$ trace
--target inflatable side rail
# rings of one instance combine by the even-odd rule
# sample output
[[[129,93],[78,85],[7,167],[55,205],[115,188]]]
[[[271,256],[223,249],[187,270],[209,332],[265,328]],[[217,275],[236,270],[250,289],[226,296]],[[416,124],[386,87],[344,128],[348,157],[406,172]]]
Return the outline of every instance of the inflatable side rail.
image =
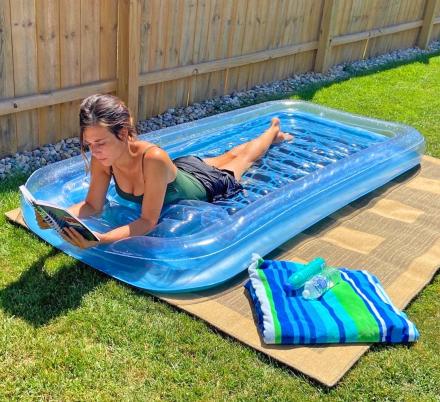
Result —
[[[250,132],[255,137],[259,132],[252,133],[276,115],[280,116],[282,129],[295,135],[295,141],[281,147],[274,146],[265,157],[267,165],[258,166],[243,179],[243,183],[257,183],[260,187],[246,187],[241,198],[213,204],[197,201],[183,201],[164,209],[158,231],[145,236],[137,236],[87,250],[78,250],[32,226],[32,214],[25,214],[25,220],[36,233],[52,244],[88,264],[132,285],[158,292],[173,293],[208,288],[224,282],[246,269],[252,253],[266,254],[284,242],[333,212],[417,165],[424,150],[424,139],[416,130],[407,126],[361,117],[300,101],[275,101],[236,110],[178,126],[168,127],[139,137],[158,144],[174,157],[190,154],[207,154],[215,147],[215,152],[223,151],[240,142],[244,132]],[[70,188],[72,194],[84,197],[88,187],[81,156],[41,168],[31,176],[26,185],[30,191],[51,198],[43,189],[58,189],[52,183],[60,183],[60,189]],[[114,208],[123,208],[123,202],[115,196],[108,196]],[[80,201],[71,195],[56,201],[68,204]],[[135,216],[136,206],[126,204],[123,210]]]

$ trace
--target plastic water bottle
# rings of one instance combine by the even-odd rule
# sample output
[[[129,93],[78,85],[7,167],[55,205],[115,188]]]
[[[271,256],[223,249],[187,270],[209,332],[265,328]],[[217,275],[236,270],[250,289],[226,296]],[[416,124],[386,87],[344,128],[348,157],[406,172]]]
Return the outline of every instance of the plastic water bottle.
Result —
[[[294,273],[289,277],[287,281],[291,288],[295,290],[300,289],[310,278],[319,273],[323,270],[326,264],[323,258],[318,257],[311,261],[307,264],[301,269]]]
[[[302,293],[303,298],[308,299],[318,299],[322,295],[328,290],[340,282],[341,278],[341,275],[339,270],[335,268],[327,268],[317,275],[313,276],[310,280],[305,283],[303,292]]]

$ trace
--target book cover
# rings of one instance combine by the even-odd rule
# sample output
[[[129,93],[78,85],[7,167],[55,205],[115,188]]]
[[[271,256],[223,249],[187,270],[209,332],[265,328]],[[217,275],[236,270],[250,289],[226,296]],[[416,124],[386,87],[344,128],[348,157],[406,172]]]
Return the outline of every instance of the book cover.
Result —
[[[40,200],[36,200],[26,187],[22,185],[19,188],[24,198],[36,211],[48,225],[59,233],[66,227],[73,228],[79,232],[85,239],[92,241],[99,241],[99,240],[89,227],[77,217],[75,216],[65,208]]]

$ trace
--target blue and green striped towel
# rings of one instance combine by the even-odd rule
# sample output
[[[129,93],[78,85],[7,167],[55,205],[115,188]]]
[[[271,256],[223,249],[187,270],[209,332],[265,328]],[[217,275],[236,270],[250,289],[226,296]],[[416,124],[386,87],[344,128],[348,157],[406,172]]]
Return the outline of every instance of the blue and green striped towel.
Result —
[[[304,265],[292,262],[264,260],[254,253],[252,262],[248,269],[250,279],[245,285],[253,301],[260,333],[267,344],[305,344],[371,342],[402,343],[417,341],[419,334],[416,326],[408,319],[406,315],[395,307],[377,278],[369,272],[340,268],[342,281],[317,300],[305,300],[300,294],[293,294],[286,291],[287,278]]]

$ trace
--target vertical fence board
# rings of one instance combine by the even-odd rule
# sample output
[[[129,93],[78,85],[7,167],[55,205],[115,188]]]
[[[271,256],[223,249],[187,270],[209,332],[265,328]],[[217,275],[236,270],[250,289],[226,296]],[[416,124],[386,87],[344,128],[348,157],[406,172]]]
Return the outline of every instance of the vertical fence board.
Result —
[[[376,16],[375,20],[378,21],[376,25],[387,26],[395,25],[397,21],[406,21],[405,15],[407,6],[408,4],[408,0],[392,0],[395,2],[389,4],[389,6],[384,14],[384,19]],[[372,55],[384,53],[390,49],[394,42],[395,35],[388,35],[383,38],[375,38],[370,47],[371,51],[368,53]],[[405,39],[402,35],[402,43],[404,43]]]
[[[431,39],[434,40],[440,40],[440,24],[435,24],[433,30]],[[440,18],[440,5],[437,9],[436,18]]]
[[[285,31],[290,22],[288,17],[289,11],[292,6],[291,2],[288,0],[277,0],[275,12],[271,13],[272,17],[268,24],[266,43],[268,49],[276,49],[282,47],[285,40],[289,35],[285,35]],[[262,82],[266,82],[271,80],[271,69],[277,77],[280,73],[281,67],[278,63],[276,59],[263,63],[263,69]],[[296,38],[289,38],[289,44],[295,43]]]
[[[343,6],[339,1],[337,4],[337,11],[335,16],[334,27],[334,36],[337,36],[350,33],[347,26],[346,22],[351,18],[351,14],[354,0],[344,0]],[[330,61],[330,65],[333,65],[349,59],[348,52],[351,44],[347,46],[341,46],[333,47],[331,52]]]
[[[152,36],[151,45],[149,49],[149,71],[157,71],[163,69],[165,66],[164,44],[166,41],[167,32],[165,23],[167,18],[166,12],[167,6],[166,2],[163,2],[159,0],[151,0],[156,4],[154,4],[152,32]],[[154,88],[151,95],[153,95],[152,102],[152,114],[154,115],[159,112],[159,105],[163,90],[163,83],[154,84]]]
[[[117,18],[118,0],[101,0],[100,5],[100,64],[100,73],[99,75],[101,80],[113,79],[116,78],[117,66],[117,31],[118,23]]]
[[[440,40],[440,25],[435,25],[432,33],[432,40]]]
[[[162,33],[161,37],[162,41],[160,44],[160,50],[162,53],[161,61],[162,61],[160,69],[168,69],[169,51],[171,47],[172,34],[172,30],[166,29],[162,29]],[[167,81],[159,83],[158,89],[158,93],[156,109],[156,113],[162,113],[166,109],[167,101],[167,96],[169,91],[169,87],[173,82]],[[176,0],[171,0],[166,2],[162,2],[161,7],[161,12],[163,20],[163,26],[167,27],[171,26],[173,19],[173,14],[174,4]]]
[[[268,29],[273,28],[273,26],[268,19],[270,15],[270,10],[276,7],[276,3],[270,3],[264,0],[258,0],[255,9],[255,18],[257,23],[254,34],[254,40],[255,44],[252,52],[268,50],[267,42],[267,38],[269,35]],[[267,62],[262,62],[258,63],[255,63],[249,66],[249,74],[246,87],[250,88],[261,82],[261,77],[264,70],[267,66]]]
[[[440,24],[436,24],[435,26],[434,24],[434,31],[433,29],[432,39],[435,40],[440,40]],[[437,14],[436,18],[440,18],[440,7],[438,7],[437,12]]]
[[[134,121],[136,121],[138,113],[139,74],[140,73],[139,62],[140,32],[140,21],[141,5],[140,0],[119,0],[118,7],[118,48],[117,52],[118,56],[117,78],[117,94],[125,103],[130,110]]]
[[[177,47],[178,39],[181,34],[183,22],[182,19],[182,1],[178,0],[172,0],[167,3],[166,16],[167,19],[166,26],[174,28],[167,31],[166,44],[164,44],[164,67],[167,69],[178,66],[178,54],[179,52]],[[161,94],[159,108],[159,112],[163,112],[171,106],[176,104],[176,86],[179,80],[174,80],[172,81],[164,82],[161,87]]]
[[[234,12],[231,21],[228,42],[228,49],[227,53],[228,57],[234,57],[240,55],[242,43],[244,37],[243,32],[243,28],[246,14],[247,2],[243,1],[239,2],[234,2]],[[228,75],[225,78],[225,91],[230,93],[233,89],[237,89],[237,84],[239,73],[239,68],[235,67],[229,69],[224,73]]]
[[[294,36],[297,37],[295,43],[304,43],[319,40],[319,33],[321,18],[320,12],[316,12],[323,9],[323,0],[309,0],[304,2],[305,7],[303,10],[303,15],[298,15],[298,21],[303,22],[300,24],[296,24],[297,28]],[[301,53],[294,56],[294,63],[291,71],[289,71],[289,75],[309,71],[313,71],[316,57],[316,50]]]
[[[233,19],[236,12],[236,5],[234,1],[227,1],[221,11],[221,37],[217,44],[216,55],[216,59],[230,58],[231,49],[230,42],[231,36],[235,28],[233,25]],[[218,72],[219,79],[216,94],[220,96],[229,93],[227,86],[228,85],[227,80],[229,80],[229,73],[228,69]]]
[[[81,14],[80,9],[81,3],[78,1],[64,0],[60,0],[60,79],[62,88],[75,86],[81,84]],[[72,101],[61,104],[62,138],[68,138],[78,135],[79,129],[79,121],[78,116],[80,101]]]
[[[178,53],[179,65],[182,66],[191,65],[193,62],[193,53],[195,29],[197,5],[197,0],[187,0],[183,2],[184,8],[182,12],[184,24],[183,30],[178,48]],[[180,80],[180,84],[176,87],[176,93],[177,101],[176,106],[186,105],[188,95],[190,88],[191,78],[187,78]]]
[[[151,71],[151,50],[153,43],[158,31],[155,26],[155,7],[157,6],[157,2],[153,0],[143,0],[141,11],[141,22],[140,45],[140,54],[139,56],[140,72],[145,73]],[[155,99],[155,92],[158,85],[147,85],[139,89],[139,118],[144,118],[153,115],[153,111]]]
[[[280,45],[283,47],[297,43],[301,42],[293,35],[297,31],[298,21],[298,15],[303,15],[302,13],[304,9],[304,0],[301,1],[293,2],[288,2],[288,7],[286,11],[286,18],[285,27],[282,33]],[[286,56],[281,59],[282,63],[281,61],[276,79],[281,79],[287,77],[291,68],[292,58],[293,60],[294,56]]]
[[[370,30],[391,23],[390,14],[390,9],[396,11],[401,6],[401,2],[397,3],[391,3],[387,5],[381,1],[373,0],[374,2],[372,5],[368,4],[363,4],[363,12],[362,19],[365,19],[365,24],[357,28],[357,31]],[[384,46],[385,42],[378,43],[375,38],[364,40],[350,47],[352,52],[349,58],[350,61],[369,57],[376,51],[380,51],[379,49]],[[375,10],[374,11],[369,18],[369,9]]]
[[[36,7],[37,45],[38,67],[38,89],[40,93],[52,90],[57,90],[60,86],[60,60],[59,15],[59,0],[36,0]],[[38,109],[39,121],[39,143],[42,144],[57,142],[61,137],[60,105],[54,105]]]
[[[15,96],[22,96],[37,93],[38,89],[36,39],[35,0],[14,0],[11,10],[12,34],[13,57],[14,79]],[[17,149],[20,151],[29,150],[38,146],[38,113],[36,109],[30,111],[20,112],[16,114],[17,128]]]
[[[379,10],[373,17],[375,18],[367,18],[366,26],[365,29],[368,30],[374,29],[380,26],[384,26],[385,22],[385,18],[387,17],[387,13],[384,7],[384,3],[379,0],[373,0],[373,3],[368,7],[374,10]],[[359,58],[366,58],[370,57],[377,48],[377,44],[374,38],[361,42],[362,48],[357,47],[358,53],[354,55],[351,59],[357,56]]]
[[[323,7],[323,0],[310,0],[301,2],[301,8],[297,8],[295,18],[296,21],[293,25],[291,44],[305,43],[313,41],[318,41],[319,37],[319,30],[321,19],[320,11]],[[307,71],[313,71],[316,57],[316,50],[306,52],[302,52],[288,58],[290,60],[287,71],[285,73],[285,77],[292,76],[293,74],[300,73]]]
[[[277,0],[272,3],[266,2],[265,18],[264,23],[264,31],[262,41],[263,45],[263,49],[270,50],[275,48],[274,43],[274,38],[277,30],[282,23],[280,16],[282,8],[283,0]],[[253,82],[263,83],[267,81],[265,77],[269,74],[269,70],[274,67],[273,61],[269,61],[265,63],[259,63],[258,69],[254,73],[253,78]]]
[[[405,20],[409,22],[419,20],[423,18],[423,14],[420,14],[420,18],[418,15],[418,8],[423,8],[424,0],[421,4],[420,0],[415,0],[413,1],[408,1],[407,6],[405,10]],[[409,30],[404,33],[404,39],[402,44],[399,44],[397,38],[395,38],[399,35],[395,35],[394,39],[391,45],[389,46],[388,51],[390,51],[394,48],[391,47],[395,44],[399,47],[403,47],[408,42],[410,47],[417,45],[417,40],[420,29],[416,29],[414,30]]]
[[[320,34],[318,48],[316,56],[315,71],[322,72],[326,72],[328,68],[330,62],[329,57],[330,59],[331,44],[333,33],[335,10],[335,0],[324,0],[324,6],[322,14],[322,18],[320,30]]]
[[[386,17],[385,19],[376,18],[377,22],[375,28],[386,26],[394,25],[407,22],[419,21],[423,18],[424,4],[425,0],[402,0],[393,9],[388,8],[383,12]],[[366,57],[372,57],[395,49],[415,46],[419,29],[413,29],[408,31],[371,39],[369,45]]]
[[[207,44],[205,52],[206,60],[214,60],[225,57],[223,55],[219,55],[219,51],[218,49],[219,45],[222,41],[222,21],[223,17],[221,8],[223,1],[215,0],[210,0],[211,7],[207,18],[209,19],[209,27],[205,41]],[[218,90],[222,77],[219,71],[206,74],[203,81],[205,85],[203,93],[205,93],[207,98],[214,97],[220,95]]]
[[[273,7],[274,12],[272,21],[273,25],[270,34],[267,39],[268,40],[267,45],[270,49],[274,49],[286,46],[286,44],[290,44],[293,40],[289,33],[291,27],[295,22],[291,15],[293,8],[296,6],[294,2],[286,0],[278,0]],[[265,82],[272,81],[274,77],[278,77],[279,73],[283,67],[284,61],[281,59],[273,60],[262,63],[263,75],[260,82]],[[273,23],[275,20],[278,23]]]
[[[322,10],[322,1],[309,1],[301,1],[296,9],[295,15],[293,17],[296,22],[294,23],[289,44],[296,44],[308,42],[314,40],[318,40],[319,22],[319,11],[316,10]],[[291,76],[299,70],[303,72],[305,64],[308,66],[306,70],[313,70],[316,53],[316,51],[312,51],[310,52],[304,52],[288,57],[287,69],[283,78],[286,78]]]
[[[244,38],[242,47],[241,52],[242,55],[253,53],[256,41],[255,40],[256,30],[259,23],[257,19],[256,6],[256,0],[249,0],[248,2],[245,23],[243,27],[243,31]],[[251,65],[240,67],[240,71],[237,84],[237,89],[242,90],[247,89],[248,82],[251,69]]]
[[[151,49],[154,53],[150,59],[154,66],[153,71],[161,70],[165,68],[165,53],[164,46],[167,40],[167,30],[163,28],[166,27],[167,15],[167,6],[166,2],[158,1],[158,6],[156,10],[156,14],[157,22],[156,29],[158,30],[158,34],[155,41]],[[159,114],[159,106],[163,92],[163,83],[156,84],[153,114]]]
[[[169,31],[168,42],[165,51],[165,65],[167,69],[179,66],[179,53],[180,49],[179,47],[181,35],[186,23],[183,19],[184,9],[184,3],[180,0],[174,0],[171,9],[168,10],[168,26],[171,26],[175,28]],[[162,102],[159,110],[164,111],[170,107],[177,104],[178,100],[177,88],[181,88],[182,80],[172,80],[174,81],[165,82],[163,88],[163,93]]]
[[[424,49],[426,49],[430,41],[432,33],[433,27],[433,22],[440,3],[438,0],[426,0],[426,2],[423,20],[423,25],[420,32],[417,43],[418,46]]]
[[[100,51],[99,47],[100,43],[99,39],[100,35],[100,4],[99,0],[81,0],[81,82],[82,84],[99,80],[100,68]]]
[[[14,97],[14,85],[12,55],[12,48],[10,10],[9,0],[0,0],[0,98],[10,98]],[[0,117],[0,156],[14,153],[17,149],[16,126],[16,122],[15,115],[7,115]]]
[[[210,17],[212,4],[212,0],[198,0],[196,24],[196,29],[194,37],[193,60],[194,64],[205,62],[209,60],[207,56],[207,50],[208,44],[206,39],[208,34],[211,21]],[[190,82],[190,86],[191,90],[189,102],[191,103],[203,99],[204,95],[207,91],[208,74],[199,75],[195,71]]]
[[[374,9],[371,13],[372,17],[369,19],[365,17],[364,3],[360,0],[345,0],[344,3],[337,2],[336,12],[334,26],[334,36],[355,33],[367,29],[368,19],[370,22],[370,28],[375,28],[377,23],[376,18],[377,15],[384,17],[388,8],[386,2],[380,0],[376,3],[368,4],[375,4]],[[363,50],[367,44],[366,39],[355,43],[341,46],[333,47],[331,53],[329,66],[339,63],[361,58]]]
[[[207,60],[217,60],[225,58],[227,53],[227,43],[229,30],[228,21],[230,17],[232,7],[232,3],[228,1],[215,0],[211,9],[210,17],[210,25],[208,33],[207,42],[211,44],[207,49]],[[208,98],[219,96],[223,94],[225,78],[225,70],[209,73],[207,76],[207,85],[206,92]]]

